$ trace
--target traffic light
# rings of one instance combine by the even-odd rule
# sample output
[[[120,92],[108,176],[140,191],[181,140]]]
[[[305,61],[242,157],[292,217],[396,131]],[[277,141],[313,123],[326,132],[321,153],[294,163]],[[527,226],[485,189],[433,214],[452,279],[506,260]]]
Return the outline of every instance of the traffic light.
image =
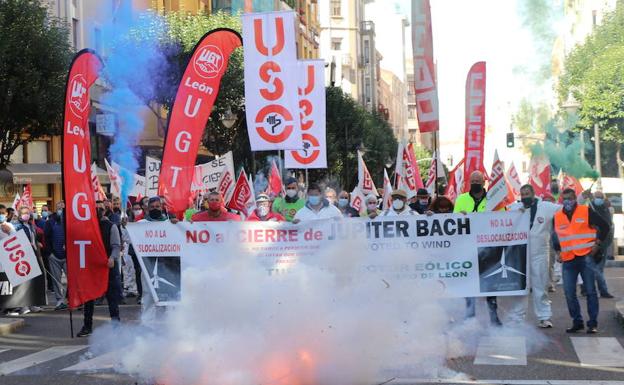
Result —
[[[512,132],[508,133],[507,134],[507,147],[509,148],[513,148],[515,144],[515,142],[514,133]]]

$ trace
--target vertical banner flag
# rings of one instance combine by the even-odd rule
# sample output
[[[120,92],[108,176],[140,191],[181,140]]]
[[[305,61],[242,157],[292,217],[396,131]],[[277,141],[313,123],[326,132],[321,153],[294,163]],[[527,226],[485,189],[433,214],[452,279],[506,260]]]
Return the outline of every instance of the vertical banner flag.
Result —
[[[171,112],[159,178],[159,195],[167,195],[169,210],[177,215],[180,220],[186,208],[191,190],[191,185],[194,174],[194,167],[202,136],[219,90],[221,79],[227,68],[230,55],[234,50],[242,44],[240,35],[235,31],[223,28],[219,28],[206,33],[194,48],[192,56],[181,80]]]
[[[391,182],[386,170],[384,167],[384,187],[382,208],[383,210],[387,210],[392,207],[392,192],[393,190]]]
[[[358,189],[364,196],[372,193],[376,196],[378,196],[378,193],[371,175],[366,166],[364,162],[362,153],[358,149],[357,153],[358,159]]]
[[[471,173],[477,170],[485,173],[483,162],[485,130],[486,94],[486,62],[477,62],[471,68],[468,74],[466,84],[466,99],[465,114],[466,120],[464,166],[464,191],[468,191],[469,187],[469,177]]]
[[[275,12],[243,14],[242,19],[243,37],[246,43],[244,50],[244,77],[246,114],[251,151],[302,149],[302,143],[297,92],[299,75],[297,64],[295,38],[295,11],[280,11]]]
[[[520,195],[520,189],[522,185],[517,171],[513,162],[511,164],[507,171],[506,177],[515,199],[519,199]]]
[[[21,198],[19,194],[20,193],[16,193],[16,196],[15,196],[11,206],[15,211],[19,210],[19,208],[21,204]]]
[[[67,204],[65,222],[65,247],[67,258],[67,271],[69,306],[74,308],[85,302],[102,296],[108,287],[108,258],[101,235],[95,208],[91,170],[88,163],[91,159],[91,148],[88,121],[90,106],[89,89],[96,80],[103,64],[93,51],[83,50],[76,54],[71,65],[67,81],[65,100],[63,142],[63,160],[62,164],[64,195],[64,200]]]
[[[438,131],[439,127],[438,98],[435,71],[433,52],[432,23],[429,0],[412,0],[412,39],[414,71],[414,83],[416,98],[417,115],[419,128],[421,132],[431,132]]]
[[[32,210],[32,209],[34,205],[32,197],[32,193],[31,184],[26,184],[23,189],[23,193],[21,198],[21,202],[20,206],[23,207],[27,207]]]
[[[504,163],[500,161],[497,151],[495,149],[494,160],[490,177],[490,184],[487,192],[486,211],[496,211],[504,208],[514,202],[514,195],[506,180],[505,175]]]
[[[41,275],[41,270],[32,246],[23,229],[2,240],[0,251],[0,263],[9,281],[12,286],[17,286],[36,277]]]
[[[94,196],[95,201],[96,200],[104,200],[106,199],[106,195],[104,190],[99,180],[99,178],[97,174],[97,166],[95,162],[93,162],[91,166],[91,177]]]
[[[529,166],[529,184],[535,189],[535,195],[542,198],[546,195],[551,194],[550,188],[551,172],[551,167],[548,158],[544,155],[536,155],[531,158]]]
[[[327,168],[326,139],[326,112],[324,70],[324,60],[307,60],[297,62],[300,84],[298,88],[300,119],[302,134],[302,150],[290,150],[285,152],[285,166],[289,169]]]
[[[232,193],[231,199],[227,203],[226,207],[235,210],[242,212],[246,215],[250,212],[249,209],[255,204],[255,200],[253,194],[253,190],[248,179],[244,169],[242,169],[237,180]]]
[[[464,160],[462,159],[449,174],[449,179],[445,193],[445,194],[450,200],[454,202],[458,195],[460,195],[463,191],[463,179],[464,173],[463,169],[464,165]]]
[[[275,197],[283,196],[285,193],[280,170],[277,165],[274,159],[272,162],[271,170],[269,178],[268,193]]]
[[[146,196],[151,197],[158,195],[158,185],[159,177],[161,166],[161,162],[159,159],[148,156],[146,156],[145,174],[146,180]]]
[[[434,151],[429,172],[427,181],[425,187],[432,196],[436,192],[435,190],[437,178],[441,178],[445,177],[444,169],[439,157],[439,151]]]
[[[104,159],[105,163],[105,167],[106,167],[110,182],[111,194],[117,197],[121,197],[121,187],[122,183],[121,178],[119,174],[119,168],[114,166],[116,165],[111,166],[106,159]]]

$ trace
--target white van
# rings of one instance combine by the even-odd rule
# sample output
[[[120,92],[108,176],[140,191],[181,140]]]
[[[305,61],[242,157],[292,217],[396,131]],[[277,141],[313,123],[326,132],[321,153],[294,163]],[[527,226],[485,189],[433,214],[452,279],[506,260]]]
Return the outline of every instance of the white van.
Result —
[[[602,187],[602,191],[609,200],[614,210],[614,236],[616,245],[618,248],[624,246],[624,215],[622,206],[624,195],[624,179],[620,178],[601,178]],[[582,179],[581,183],[586,189],[591,187],[592,192],[597,190],[596,185],[592,179]],[[617,249],[616,248],[616,255],[618,254]]]

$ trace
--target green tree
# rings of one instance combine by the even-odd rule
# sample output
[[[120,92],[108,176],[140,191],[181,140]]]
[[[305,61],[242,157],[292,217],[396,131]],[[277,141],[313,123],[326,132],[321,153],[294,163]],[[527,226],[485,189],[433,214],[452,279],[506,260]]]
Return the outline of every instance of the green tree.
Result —
[[[38,0],[6,0],[0,2],[0,168],[3,169],[9,164],[11,156],[18,147],[43,136],[54,135],[61,132],[66,76],[72,53],[69,43],[67,28],[58,20],[49,16],[45,7]]]

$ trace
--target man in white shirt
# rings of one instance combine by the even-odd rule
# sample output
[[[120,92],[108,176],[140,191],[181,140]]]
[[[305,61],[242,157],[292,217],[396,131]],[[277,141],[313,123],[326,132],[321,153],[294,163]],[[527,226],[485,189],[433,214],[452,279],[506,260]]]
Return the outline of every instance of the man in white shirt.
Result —
[[[395,216],[414,215],[418,215],[418,213],[412,210],[407,204],[407,194],[404,190],[400,189],[396,189],[391,193],[392,203],[392,207],[384,211],[380,216]]]
[[[332,204],[322,196],[320,187],[315,183],[309,185],[307,193],[307,200],[305,206],[296,213],[294,217],[293,223],[298,223],[302,221],[306,221],[318,219],[342,218],[342,214],[339,209]]]

